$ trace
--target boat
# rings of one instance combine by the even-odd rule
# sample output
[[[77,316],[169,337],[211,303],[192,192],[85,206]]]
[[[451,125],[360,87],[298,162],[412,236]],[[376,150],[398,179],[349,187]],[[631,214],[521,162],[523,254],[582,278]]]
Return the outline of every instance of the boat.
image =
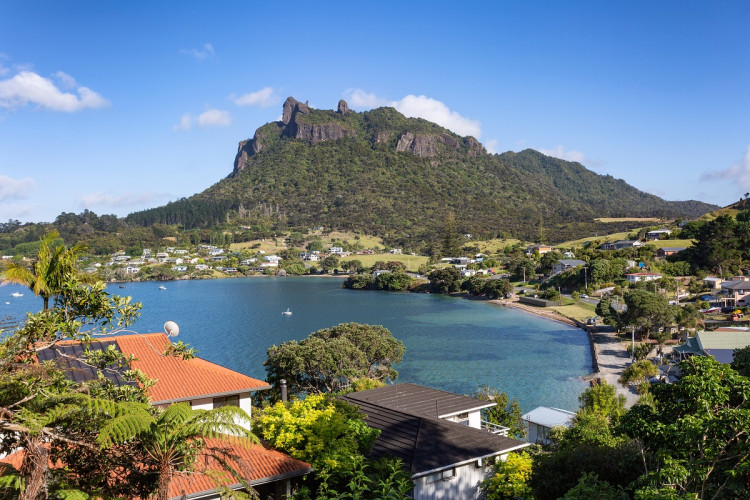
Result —
[[[120,285],[119,287],[120,289],[124,289],[126,287],[124,285]]]
[[[160,290],[166,290],[166,287],[162,285],[161,285],[157,288]]]
[[[283,315],[291,316],[292,314],[292,313],[289,309],[289,307],[287,310],[282,312],[282,316]]]
[[[18,292],[14,292],[10,294],[12,295],[10,296],[15,297],[22,297],[23,295],[23,293]]]

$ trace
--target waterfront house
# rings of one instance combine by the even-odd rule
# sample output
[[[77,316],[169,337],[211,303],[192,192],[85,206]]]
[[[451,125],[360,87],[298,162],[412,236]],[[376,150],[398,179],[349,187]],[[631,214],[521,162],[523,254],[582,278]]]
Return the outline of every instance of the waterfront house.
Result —
[[[530,444],[507,437],[507,428],[481,421],[481,410],[496,405],[491,401],[481,400],[413,384],[394,384],[389,386],[343,395],[341,399],[357,406],[364,415],[367,425],[381,431],[372,448],[371,455],[376,458],[387,456],[400,458],[411,475],[414,486],[412,497],[416,500],[479,498],[480,483],[494,471],[488,459],[501,458],[508,453],[526,447]]]
[[[532,244],[527,247],[525,251],[526,255],[531,255],[536,251],[540,256],[553,250],[551,246],[542,244]]]
[[[383,274],[390,274],[391,272],[390,270],[381,269],[373,271],[372,276],[375,278]]]
[[[211,248],[210,250],[209,248],[208,255],[211,256],[216,256],[224,254],[224,250],[220,248]]]
[[[656,250],[656,256],[660,258],[664,258],[678,253],[684,250],[687,247],[663,247]]]
[[[674,352],[682,359],[695,355],[708,356],[712,356],[721,363],[730,364],[733,360],[733,350],[750,346],[750,331],[746,328],[730,328],[721,328],[714,331],[698,331],[695,336],[687,339],[686,343],[674,348]]]
[[[195,270],[198,271],[204,271],[209,269],[209,266],[206,264],[196,264],[195,266]]]
[[[184,265],[176,265],[172,267],[172,270],[176,272],[186,272],[188,268]]]
[[[266,390],[271,387],[264,381],[255,379],[197,357],[188,360],[164,354],[172,343],[165,333],[116,336],[92,341],[88,347],[91,351],[111,348],[134,357],[129,366],[123,367],[112,366],[104,375],[116,385],[133,384],[124,378],[124,370],[139,369],[148,378],[154,380],[156,384],[146,390],[153,405],[163,407],[179,402],[188,402],[193,409],[211,409],[226,405],[237,405],[251,415],[251,394],[256,391]],[[291,488],[290,482],[312,471],[310,465],[262,445],[236,446],[233,450],[245,463],[250,484],[259,492],[261,498],[281,499],[286,497]],[[40,362],[47,361],[57,363],[69,379],[79,383],[91,380],[97,376],[95,370],[77,360],[85,348],[80,342],[64,341],[51,348],[42,349],[37,355]],[[220,494],[216,490],[216,474],[221,475],[220,468],[208,462],[206,472],[175,476],[170,487],[169,496],[173,499],[220,499]],[[230,488],[239,489],[241,484],[233,484]],[[201,458],[198,463],[206,464],[206,460]]]
[[[577,267],[586,265],[586,261],[575,259],[561,259],[556,262],[553,266],[552,271],[552,275],[555,275],[561,272],[569,270]]]
[[[529,443],[542,444],[549,444],[550,440],[549,434],[552,428],[561,426],[568,427],[572,425],[575,413],[569,411],[551,407],[541,406],[523,415],[521,419],[527,431],[527,438]]]
[[[650,281],[657,280],[662,278],[662,274],[649,272],[640,272],[636,273],[629,273],[625,275],[626,279],[628,283],[636,283],[642,281]]]
[[[127,274],[137,274],[140,270],[139,266],[129,265],[124,268],[124,273]]]

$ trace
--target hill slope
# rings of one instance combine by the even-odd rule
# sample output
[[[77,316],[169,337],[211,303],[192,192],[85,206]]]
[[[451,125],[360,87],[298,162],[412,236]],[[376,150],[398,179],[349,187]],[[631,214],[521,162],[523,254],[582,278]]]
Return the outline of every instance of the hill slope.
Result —
[[[454,212],[460,231],[490,238],[501,232],[522,239],[556,241],[626,229],[634,223],[606,224],[594,222],[596,217],[696,217],[717,208],[699,201],[669,202],[638,190],[623,181],[591,172],[580,164],[549,157],[533,150],[491,156],[473,137],[462,137],[423,119],[406,118],[393,108],[380,108],[361,113],[351,112],[343,100],[336,111],[313,109],[289,97],[284,105],[282,120],[259,127],[253,138],[240,143],[232,174],[201,193],[168,205],[128,215],[129,222],[146,225],[160,223],[197,227],[233,220],[239,223],[278,228],[322,226],[378,235],[390,242],[415,247],[435,239],[448,212]]]

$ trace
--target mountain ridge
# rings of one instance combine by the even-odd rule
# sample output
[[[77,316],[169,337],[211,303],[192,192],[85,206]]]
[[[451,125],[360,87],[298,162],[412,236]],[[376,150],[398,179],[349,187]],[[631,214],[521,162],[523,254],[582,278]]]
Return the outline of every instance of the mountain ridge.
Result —
[[[345,101],[340,101],[336,110],[318,110],[291,97],[283,105],[281,121],[268,123],[258,128],[252,138],[239,142],[231,174],[202,192],[164,206],[128,215],[128,221],[144,225],[157,222],[192,227],[204,227],[229,221],[252,226],[281,229],[322,226],[361,231],[416,250],[430,245],[449,211],[454,213],[461,232],[491,237],[503,234],[528,240],[562,241],[623,228],[594,222],[597,217],[637,217],[694,218],[717,207],[698,201],[670,202],[634,188],[622,180],[592,172],[579,163],[565,161],[531,150],[490,155],[474,136],[463,137],[439,125],[420,118],[407,118],[393,108],[384,107],[362,112],[351,111]]]

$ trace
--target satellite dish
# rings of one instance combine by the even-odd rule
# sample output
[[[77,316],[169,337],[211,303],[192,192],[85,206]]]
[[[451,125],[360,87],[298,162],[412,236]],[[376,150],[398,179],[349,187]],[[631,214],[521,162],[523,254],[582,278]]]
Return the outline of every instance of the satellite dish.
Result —
[[[172,321],[167,321],[164,325],[164,330],[168,337],[173,337],[178,335],[180,330],[179,327],[176,322]]]

